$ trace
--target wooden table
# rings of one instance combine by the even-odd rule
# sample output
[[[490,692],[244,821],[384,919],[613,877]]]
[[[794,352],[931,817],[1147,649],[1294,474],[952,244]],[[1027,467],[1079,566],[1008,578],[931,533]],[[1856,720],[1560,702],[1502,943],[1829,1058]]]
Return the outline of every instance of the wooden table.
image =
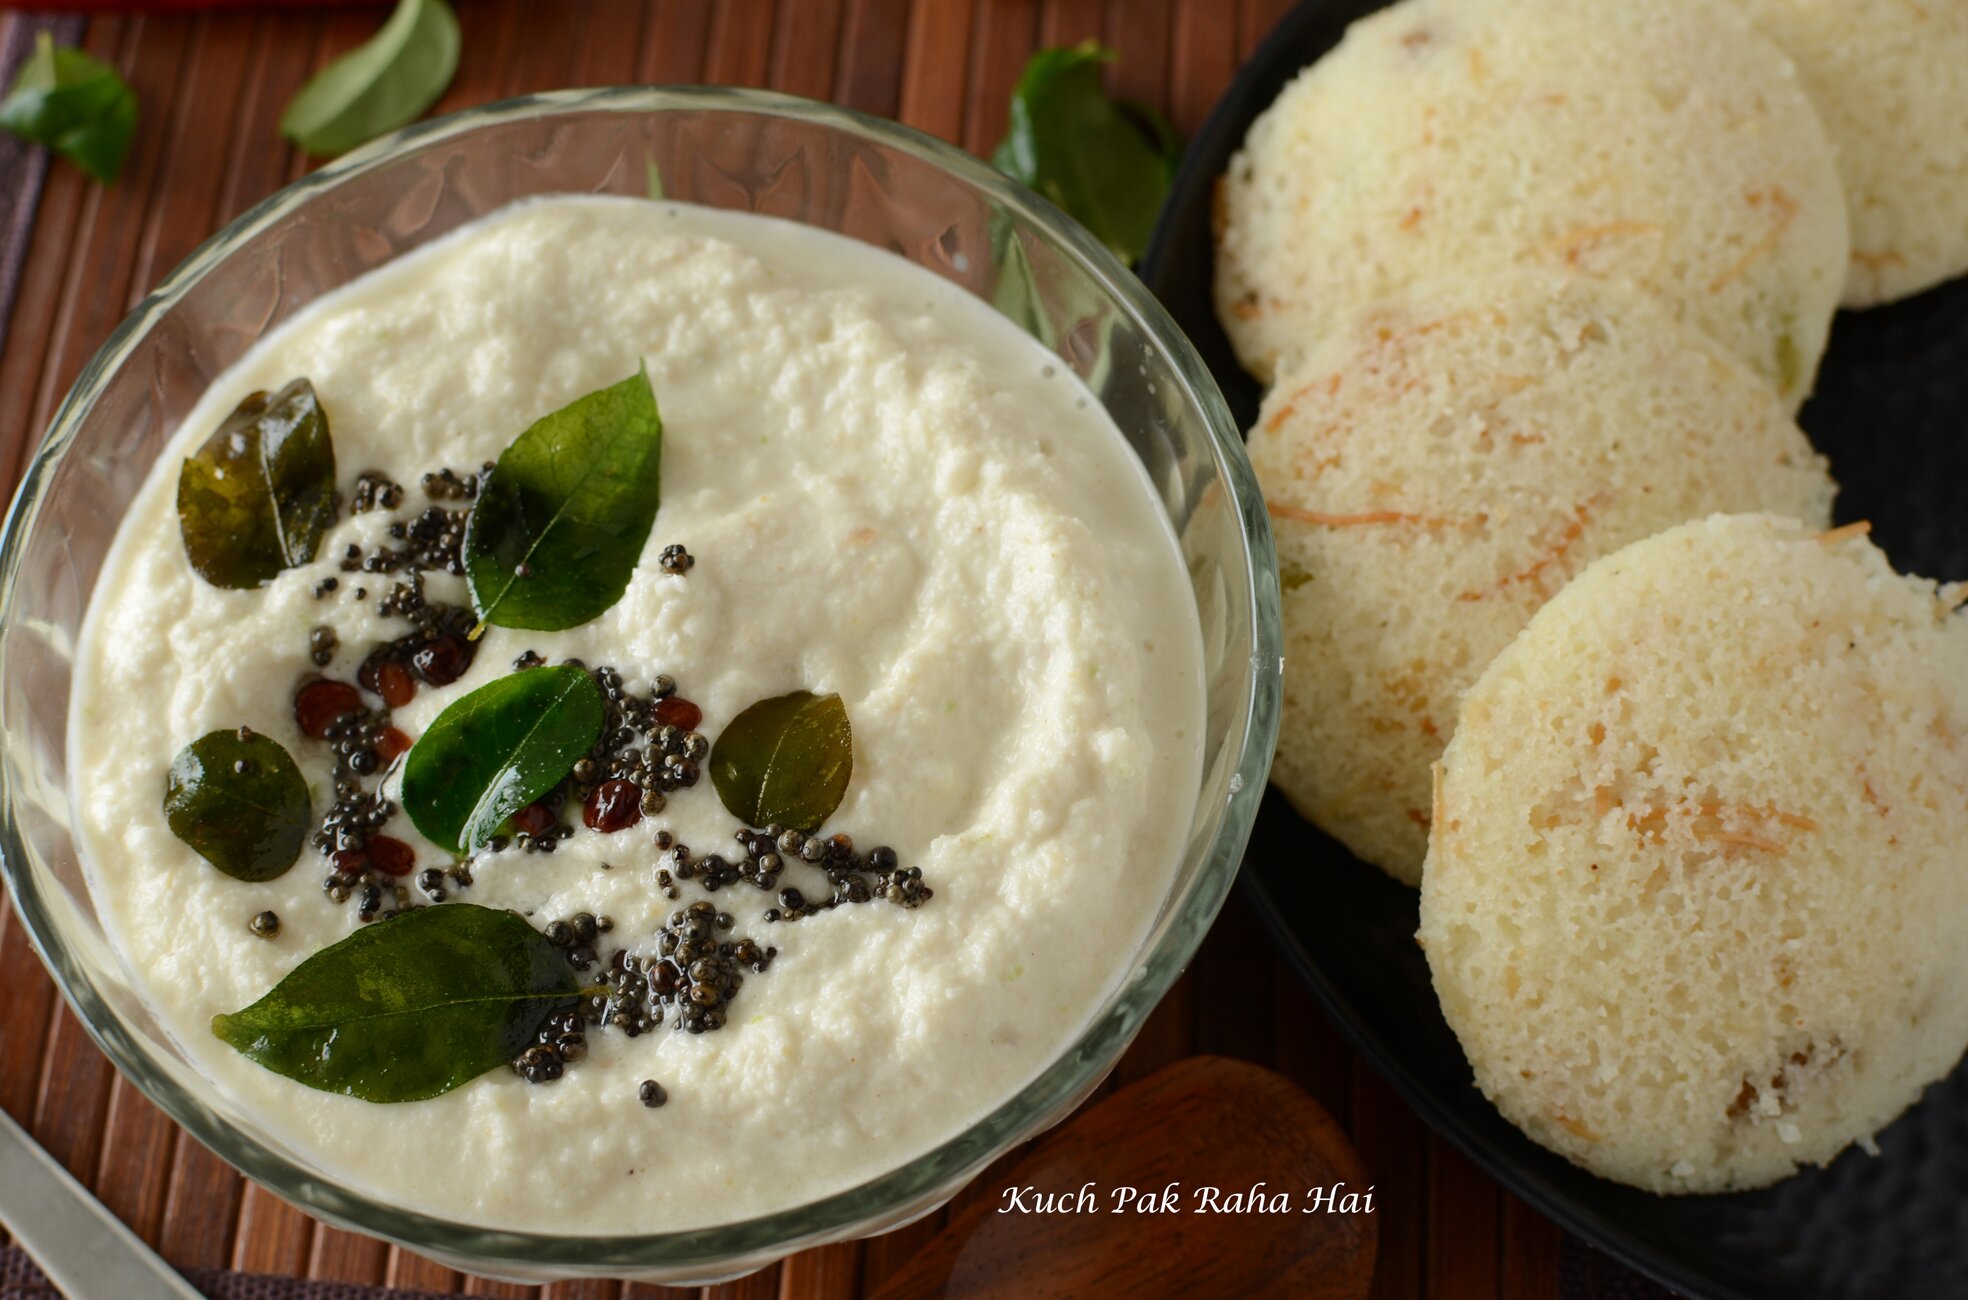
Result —
[[[1115,91],[1161,106],[1183,132],[1194,132],[1236,68],[1290,3],[1286,0],[533,0],[456,0],[463,29],[462,67],[438,112],[532,91],[578,85],[709,82],[774,88],[896,118],[984,154],[998,141],[1012,83],[1035,47],[1100,37],[1120,55],[1110,74]],[[361,4],[349,9],[108,16],[68,21],[88,50],[122,68],[141,97],[141,124],[125,177],[112,189],[92,185],[66,164],[50,168],[33,219],[0,361],[0,473],[9,492],[79,368],[133,304],[212,231],[308,168],[275,133],[280,108],[310,73],[375,30],[384,11]],[[1375,1296],[1471,1299],[1557,1295],[1561,1234],[1433,1135],[1343,1043],[1270,950],[1251,913],[1234,898],[1192,967],[1115,1072],[1126,1083],[1192,1052],[1218,1052],[1270,1064],[1303,1083],[1350,1131],[1375,1178],[1381,1248]],[[687,1294],[615,1283],[559,1285],[540,1292],[463,1276],[381,1243],[324,1227],[244,1180],[169,1122],[107,1064],[58,997],[10,911],[0,937],[0,1103],[174,1264],[388,1284],[473,1295],[608,1300]],[[885,1279],[939,1224],[941,1216],[878,1239],[811,1251],[708,1296],[848,1297]],[[0,179],[10,192],[32,181],[34,168],[16,160]],[[0,37],[22,38],[32,17],[0,15]]]

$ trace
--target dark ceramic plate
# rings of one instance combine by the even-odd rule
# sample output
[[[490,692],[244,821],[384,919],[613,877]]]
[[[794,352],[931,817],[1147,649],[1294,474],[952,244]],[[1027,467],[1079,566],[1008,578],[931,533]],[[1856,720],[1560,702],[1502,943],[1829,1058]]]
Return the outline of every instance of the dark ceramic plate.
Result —
[[[1585,1239],[1678,1291],[1714,1300],[1917,1300],[1968,1297],[1968,1068],[1960,1068],[1880,1136],[1879,1158],[1855,1151],[1761,1192],[1662,1199],[1595,1178],[1520,1136],[1477,1092],[1461,1050],[1443,1020],[1416,943],[1416,897],[1302,822],[1275,791],[1266,796],[1240,881],[1285,955],[1350,1040],[1433,1126],[1518,1195]],[[1842,483],[1838,518],[1872,520],[1873,535],[1902,570],[1951,580],[1968,577],[1968,280],[1888,308],[1839,315],[1813,398],[1800,418]],[[1367,0],[1308,0],[1287,17],[1239,75],[1190,148],[1141,270],[1143,278],[1197,345],[1243,425],[1254,422],[1260,390],[1237,366],[1212,309],[1211,191],[1253,120],[1296,72],[1335,44],[1350,21],[1380,6]]]

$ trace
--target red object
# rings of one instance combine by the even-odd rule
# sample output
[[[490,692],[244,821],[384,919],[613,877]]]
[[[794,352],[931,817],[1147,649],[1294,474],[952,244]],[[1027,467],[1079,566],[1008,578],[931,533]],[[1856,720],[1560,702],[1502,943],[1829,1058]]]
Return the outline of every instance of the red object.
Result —
[[[409,702],[417,693],[417,681],[407,666],[395,656],[395,648],[385,644],[372,652],[357,671],[357,679],[363,687],[382,698],[386,706],[393,709]]]
[[[360,694],[353,685],[324,677],[303,685],[296,693],[293,706],[296,720],[304,734],[315,739],[323,739],[336,718],[360,711],[362,706]]]
[[[611,779],[598,785],[586,801],[582,819],[588,828],[605,833],[612,833],[632,827],[641,820],[640,803],[642,792],[637,783],[624,779]]]
[[[676,726],[684,731],[694,730],[702,721],[702,710],[691,701],[675,696],[657,701],[654,712],[658,723]]]
[[[412,658],[412,665],[423,679],[433,685],[442,686],[458,680],[470,665],[471,656],[465,640],[458,635],[447,633],[437,637],[415,652]]]
[[[558,826],[558,815],[544,803],[536,802],[516,810],[511,819],[516,830],[537,837]]]
[[[395,877],[407,875],[415,866],[415,851],[403,841],[387,836],[377,835],[369,838],[364,848],[340,850],[331,855],[331,863],[335,871],[351,876],[359,876],[365,871],[373,869]]]
[[[369,838],[366,850],[371,866],[391,876],[400,877],[408,874],[415,867],[415,852],[408,844],[392,837],[379,835]]]
[[[400,729],[395,727],[388,727],[377,739],[375,748],[383,763],[388,764],[412,746],[412,738]]]
[[[417,684],[410,671],[399,662],[388,660],[379,665],[377,674],[378,682],[378,693],[388,707],[395,709],[408,703],[416,694]]]

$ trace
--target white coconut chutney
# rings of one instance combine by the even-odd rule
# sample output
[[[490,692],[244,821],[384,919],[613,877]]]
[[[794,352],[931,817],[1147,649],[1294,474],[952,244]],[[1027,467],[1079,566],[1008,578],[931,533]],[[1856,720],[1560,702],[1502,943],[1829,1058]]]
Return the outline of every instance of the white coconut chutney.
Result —
[[[98,906],[142,993],[202,1072],[301,1158],[368,1195],[477,1225],[590,1234],[672,1230],[754,1216],[848,1187],[924,1153],[1005,1100],[1053,1059],[1125,973],[1171,882],[1199,780],[1203,703],[1199,620],[1177,547],[1140,466],[1097,402],[1048,354],[974,298],[896,256],[801,226],[681,205],[568,197],[505,209],[320,301],[262,342],[207,393],[136,498],[101,578],[80,647],[70,741],[78,829]],[[394,717],[414,738],[449,701],[504,674],[522,650],[616,666],[636,691],[664,672],[701,708],[709,737],[751,701],[797,689],[839,692],[854,725],[854,779],[830,824],[895,848],[937,892],[923,907],[846,906],[788,925],[762,923],[773,896],[745,886],[715,896],[743,930],[780,949],[768,972],[748,976],[718,1033],[590,1031],[588,1055],[554,1083],[530,1084],[503,1066],[436,1100],[382,1105],[311,1090],[252,1063],[211,1035],[211,1016],[255,1002],[299,961],[359,927],[355,907],[330,901],[314,847],[281,879],[252,885],[221,875],[171,833],[160,805],[173,754],[206,731],[248,725],[285,745],[309,779],[316,819],[331,800],[322,743],[302,736],[291,709],[316,625],[339,634],[329,675],[350,681],[367,649],[405,630],[374,610],[390,579],[337,571],[345,546],[383,544],[386,524],[422,510],[424,472],[476,469],[542,415],[633,373],[645,363],[665,420],[661,506],[640,567],[623,600],[590,624],[551,634],[492,628],[462,681],[422,691]],[[249,391],[310,378],[330,421],[344,496],[360,471],[379,470],[407,487],[401,508],[344,516],[309,563],[254,591],[221,590],[193,574],[178,532],[178,468]],[[728,854],[736,823],[706,780],[633,829],[609,836],[580,828],[553,853],[483,854],[460,900],[548,919],[586,910],[614,919],[608,940],[635,948],[702,890],[662,897],[653,830]],[[416,847],[419,868],[450,862],[397,812],[387,831]],[[655,557],[676,542],[696,557],[687,577],[663,574]],[[431,598],[467,604],[463,580],[432,573]],[[781,884],[827,888],[817,869],[790,864]],[[271,941],[247,929],[263,908],[283,922]],[[641,1105],[641,1080],[660,1080],[668,1105]]]

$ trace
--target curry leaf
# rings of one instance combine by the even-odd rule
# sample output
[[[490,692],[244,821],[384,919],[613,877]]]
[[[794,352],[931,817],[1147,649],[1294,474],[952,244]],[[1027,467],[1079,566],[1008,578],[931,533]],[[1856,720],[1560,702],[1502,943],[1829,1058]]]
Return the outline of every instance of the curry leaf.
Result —
[[[24,63],[6,100],[0,103],[0,128],[45,146],[66,157],[94,179],[108,184],[118,178],[135,131],[137,116],[136,94],[114,68],[77,49],[55,47],[48,31],[39,33],[35,53]]]
[[[1145,249],[1162,202],[1172,182],[1181,147],[1180,140],[1160,117],[1145,106],[1112,101],[1101,88],[1100,66],[1114,58],[1112,52],[1089,40],[1077,46],[1042,49],[1028,64],[1012,96],[1009,131],[993,155],[994,165],[1067,211],[1126,262],[1135,262]]]
[[[332,157],[418,119],[442,94],[456,74],[460,42],[457,19],[445,0],[400,0],[390,18],[371,40],[334,62],[309,81],[288,104],[280,123],[280,133],[310,155]]]
[[[994,262],[998,268],[991,301],[999,312],[1042,343],[1050,350],[1057,346],[1057,334],[1020,232],[1007,221],[992,233],[997,250]]]
[[[415,1101],[443,1094],[512,1059],[531,1042],[546,1020],[575,1006],[580,990],[563,955],[516,913],[459,903],[421,908],[365,928],[306,958],[260,1000],[239,1011],[213,1017],[213,1033],[261,1066],[313,1088],[376,1102]]]
[[[180,471],[177,502],[183,539],[192,568],[215,586],[240,589],[261,586],[285,569],[311,561],[319,541],[338,516],[334,453],[328,422],[308,379],[295,379],[272,396],[262,391],[250,394]]]
[[[500,678],[449,704],[416,742],[406,759],[401,789],[403,807],[420,832],[435,843],[461,853],[473,853],[499,833],[513,813],[550,791],[600,736],[605,710],[599,689],[585,668],[564,665],[529,669]]]
[[[590,394],[537,421],[506,448],[482,486],[466,526],[462,548],[473,601],[483,624],[555,631],[584,623],[607,611],[622,596],[640,558],[658,509],[662,424],[646,368],[626,380]]]
[[[740,713],[720,734],[709,760],[714,787],[727,810],[751,827],[763,827],[774,823],[809,833],[816,832],[841,803],[852,775],[852,730],[843,702],[837,694],[819,695],[801,691],[756,702]]]
[[[311,821],[309,796],[304,779],[285,749],[272,739],[243,728],[212,731],[179,751],[168,773],[164,809],[171,831],[220,871],[241,881],[258,882],[278,878],[294,864],[305,842]]]

